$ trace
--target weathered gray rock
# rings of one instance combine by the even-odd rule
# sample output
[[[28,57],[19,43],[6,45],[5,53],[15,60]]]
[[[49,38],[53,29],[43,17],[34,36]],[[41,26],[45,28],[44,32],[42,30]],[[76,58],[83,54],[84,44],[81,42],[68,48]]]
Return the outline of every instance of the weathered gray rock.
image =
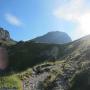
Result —
[[[8,31],[3,29],[4,28],[0,28],[0,39],[3,40],[10,40],[10,35]]]

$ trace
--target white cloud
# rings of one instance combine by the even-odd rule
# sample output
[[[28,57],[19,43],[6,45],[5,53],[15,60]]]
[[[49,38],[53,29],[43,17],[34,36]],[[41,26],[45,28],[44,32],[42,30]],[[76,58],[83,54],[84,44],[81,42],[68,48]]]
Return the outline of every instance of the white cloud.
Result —
[[[19,18],[15,16],[10,13],[6,13],[5,15],[5,19],[8,20],[6,21],[13,25],[17,26],[21,26],[22,24],[22,23],[19,19]]]
[[[55,17],[56,16],[58,18],[60,18],[73,22],[77,23],[78,25],[75,31],[72,31],[72,32],[74,39],[79,38],[86,35],[90,34],[90,10],[88,9],[90,9],[87,4],[86,0],[69,0],[68,3],[65,4],[55,9],[53,13]]]

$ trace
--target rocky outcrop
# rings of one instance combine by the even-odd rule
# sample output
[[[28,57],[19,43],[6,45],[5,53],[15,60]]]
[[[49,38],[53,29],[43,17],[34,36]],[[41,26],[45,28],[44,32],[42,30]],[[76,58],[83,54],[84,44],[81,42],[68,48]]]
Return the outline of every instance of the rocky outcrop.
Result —
[[[10,40],[10,35],[8,31],[3,29],[4,28],[0,28],[0,40]]]
[[[2,28],[0,28],[0,44],[7,46],[8,46],[14,45],[18,42],[14,40],[10,37],[10,33],[6,30]]]

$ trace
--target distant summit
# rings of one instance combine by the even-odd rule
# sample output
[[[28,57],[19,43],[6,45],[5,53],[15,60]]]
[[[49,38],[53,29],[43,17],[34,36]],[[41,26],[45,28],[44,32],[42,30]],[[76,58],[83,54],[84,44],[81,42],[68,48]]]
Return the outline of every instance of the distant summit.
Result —
[[[32,41],[36,42],[37,43],[43,43],[56,44],[62,44],[67,43],[72,41],[70,37],[67,33],[58,31],[54,31],[52,32],[48,32],[48,33],[44,35],[31,40]]]

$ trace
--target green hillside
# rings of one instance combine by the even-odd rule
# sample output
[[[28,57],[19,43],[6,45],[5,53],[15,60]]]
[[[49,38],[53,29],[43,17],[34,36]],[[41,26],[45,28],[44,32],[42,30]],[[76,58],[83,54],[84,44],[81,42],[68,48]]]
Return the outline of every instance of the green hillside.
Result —
[[[48,61],[52,61],[51,62],[56,60],[57,59],[62,58],[65,54],[65,46],[63,45],[47,44],[38,43],[28,42],[20,42],[16,44],[17,45],[11,46],[9,48],[9,55],[10,63],[11,67],[15,67],[13,68],[18,70],[20,69],[22,70],[30,67],[34,67],[33,66],[38,64],[41,63]]]
[[[57,44],[53,44],[37,43],[28,41],[26,42],[21,41],[14,45],[7,45],[9,56],[10,65],[9,66],[11,69],[12,74],[10,74],[9,73],[9,77],[7,73],[5,76],[6,80],[5,82],[11,87],[12,87],[15,79],[17,81],[17,85],[16,86],[23,87],[24,90],[63,90],[89,90],[90,88],[89,82],[90,74],[89,76],[90,60],[90,36],[87,36],[85,37],[70,43],[66,44],[61,44],[63,45]],[[4,78],[2,79],[1,75],[0,77],[4,82]],[[1,86],[4,85],[2,82]],[[12,75],[13,79],[12,80],[11,76]],[[22,84],[25,86],[21,86],[22,85]],[[14,76],[16,78],[14,79]],[[22,83],[20,84],[18,84],[18,83]],[[12,85],[11,83],[12,81]],[[11,84],[12,86],[10,86]],[[85,89],[86,88],[88,89]]]

